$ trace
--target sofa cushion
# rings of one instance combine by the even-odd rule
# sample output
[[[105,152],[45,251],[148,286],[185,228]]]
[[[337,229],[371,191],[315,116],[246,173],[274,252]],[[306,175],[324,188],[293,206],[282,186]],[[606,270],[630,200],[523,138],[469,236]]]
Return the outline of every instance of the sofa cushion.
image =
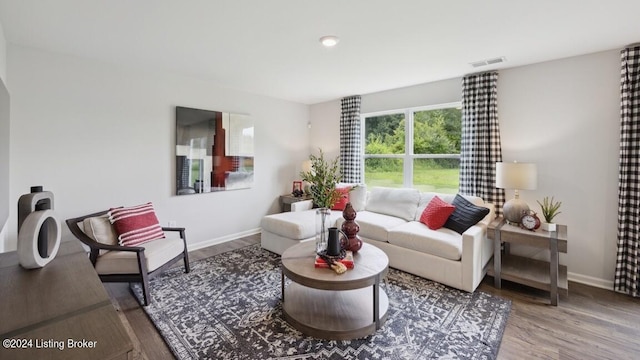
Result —
[[[389,230],[389,243],[400,247],[409,249],[456,261],[461,260],[462,246],[462,237],[456,232],[450,229],[444,228],[437,230],[431,230],[423,224],[415,221],[412,221]]]
[[[457,232],[460,234],[464,233],[468,228],[474,225],[484,218],[491,211],[487,208],[475,205],[460,195],[457,194],[452,204],[456,207],[454,211],[448,219],[444,226]]]
[[[377,213],[398,217],[407,221],[414,220],[420,197],[420,193],[417,189],[401,188],[393,188],[375,187],[371,189],[368,201],[365,207],[365,210]]]
[[[264,216],[261,221],[261,228],[266,231],[294,240],[304,240],[315,236],[316,220],[316,209],[300,211],[280,213]],[[330,217],[330,224],[334,225],[336,221],[341,215],[342,211],[332,210]]]
[[[449,217],[453,212],[455,210],[455,206],[451,204],[446,202],[439,197],[435,195],[423,212],[420,218],[420,222],[424,224],[432,230],[436,230],[442,227],[446,222]]]
[[[447,194],[431,192],[425,192],[420,194],[420,198],[415,218],[414,219],[415,221],[419,221],[422,214],[431,200],[432,200],[435,195],[439,197],[446,202],[452,204],[457,194]],[[467,195],[461,195],[466,199],[478,206],[482,206],[485,204],[483,199],[479,197],[475,196]]]
[[[363,211],[365,208],[367,197],[367,189],[366,184],[346,183],[338,183],[336,187],[347,187],[347,186],[351,187],[351,191],[349,193],[349,200],[356,211]]]
[[[386,242],[388,241],[388,234],[390,230],[398,226],[406,223],[406,221],[397,217],[385,215],[373,212],[365,211],[357,212],[355,221],[357,222],[360,227],[359,236],[369,239]],[[340,228],[345,219],[339,218],[336,226]]]

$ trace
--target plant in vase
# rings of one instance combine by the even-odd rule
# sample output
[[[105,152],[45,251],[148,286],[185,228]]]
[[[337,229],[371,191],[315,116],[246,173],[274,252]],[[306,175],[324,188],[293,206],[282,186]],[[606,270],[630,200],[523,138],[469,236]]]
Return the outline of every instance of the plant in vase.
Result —
[[[311,168],[307,171],[302,171],[300,174],[302,180],[310,184],[309,190],[314,203],[319,208],[316,212],[316,251],[319,252],[326,249],[328,230],[330,226],[330,209],[340,198],[341,194],[336,188],[337,183],[343,178],[339,171],[338,157],[329,162],[325,160],[323,151],[319,148],[319,156],[311,154],[309,158],[311,163]]]
[[[549,199],[549,197],[544,197],[543,201],[541,202],[537,200],[538,204],[540,205],[545,222],[542,225],[542,229],[548,231],[556,231],[556,224],[552,222],[554,218],[561,213],[559,209],[563,202],[555,202],[554,196]]]

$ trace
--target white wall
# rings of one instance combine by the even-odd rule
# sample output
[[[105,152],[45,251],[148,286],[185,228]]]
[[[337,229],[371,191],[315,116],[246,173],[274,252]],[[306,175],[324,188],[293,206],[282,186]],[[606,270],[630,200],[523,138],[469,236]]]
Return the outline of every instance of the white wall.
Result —
[[[619,53],[615,51],[604,52],[499,71],[498,91],[499,115],[504,161],[530,161],[538,164],[538,189],[534,191],[521,191],[521,197],[535,210],[540,211],[535,200],[552,195],[564,203],[557,221],[569,225],[569,254],[560,261],[568,265],[570,279],[606,288],[612,288],[616,249],[617,219],[617,176],[619,133]],[[365,95],[362,99],[361,113],[459,101],[461,92],[461,78]],[[312,146],[337,150],[339,144],[339,123],[340,111],[339,100],[311,106]],[[323,126],[321,136],[313,135],[318,124]],[[509,191],[506,198],[511,198],[514,194]],[[541,255],[535,250],[531,256]]]
[[[7,82],[6,69],[6,51],[7,45],[2,24],[0,21],[0,78],[4,83],[7,88],[10,88]],[[0,223],[0,253],[4,251],[4,244],[7,238],[8,232],[5,225]],[[0,204],[0,206],[6,206],[6,204]]]
[[[121,205],[132,205],[153,200],[161,222],[166,225],[170,219],[187,228],[187,238],[191,248],[257,231],[262,215],[278,211],[277,195],[291,191],[291,184],[297,177],[295,165],[302,162],[308,149],[308,106],[217,87],[210,82],[163,73],[124,68],[109,64],[11,45],[8,49],[8,71],[12,86],[11,161],[11,199],[13,203],[33,185],[41,185],[55,194],[56,212],[64,219]],[[179,106],[250,114],[255,123],[255,186],[251,189],[174,197],[175,137],[175,107]],[[9,234],[5,250],[16,249],[16,218],[14,205],[9,221]]]
[[[612,289],[615,264],[617,228],[617,190],[620,107],[620,59],[618,50],[599,53],[499,71],[498,97],[503,157],[505,161],[535,162],[538,167],[538,187],[536,191],[521,191],[521,197],[535,210],[540,211],[535,199],[541,200],[545,196],[553,196],[564,203],[556,222],[567,224],[569,233],[569,247],[566,261],[571,279]]]
[[[7,59],[7,44],[2,24],[0,21],[0,77],[7,85],[7,65],[6,67]]]

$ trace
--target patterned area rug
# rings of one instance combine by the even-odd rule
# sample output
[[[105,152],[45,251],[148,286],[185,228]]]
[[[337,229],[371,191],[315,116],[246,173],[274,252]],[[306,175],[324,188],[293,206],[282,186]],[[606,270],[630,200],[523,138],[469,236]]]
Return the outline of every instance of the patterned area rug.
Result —
[[[478,291],[470,294],[391,268],[383,286],[389,298],[388,319],[379,331],[367,337],[349,341],[320,340],[306,336],[293,328],[284,320],[280,300],[280,256],[262,249],[257,244],[192,263],[192,273],[184,274],[182,266],[172,269],[152,280],[150,285],[153,301],[145,310],[178,359],[431,359],[495,359],[511,307],[510,301]],[[141,299],[141,287],[135,286],[134,293]]]

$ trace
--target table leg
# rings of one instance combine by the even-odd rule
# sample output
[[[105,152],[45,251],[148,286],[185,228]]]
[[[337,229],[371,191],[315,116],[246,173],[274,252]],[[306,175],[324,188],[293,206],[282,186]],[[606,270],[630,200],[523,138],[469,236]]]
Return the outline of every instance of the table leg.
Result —
[[[380,277],[379,275],[375,277],[375,282],[373,285],[373,315],[374,319],[373,319],[376,325],[376,330],[380,329],[381,324],[380,326],[379,305],[379,289]]]
[[[285,282],[284,272],[281,269],[281,301],[284,302],[285,298],[284,286]]]
[[[550,299],[551,305],[557,306],[558,302],[558,271],[559,265],[558,242],[556,236],[552,235],[550,238]],[[554,231],[552,234],[556,234]]]
[[[494,244],[494,287],[501,290],[501,237],[500,226],[495,229]]]

